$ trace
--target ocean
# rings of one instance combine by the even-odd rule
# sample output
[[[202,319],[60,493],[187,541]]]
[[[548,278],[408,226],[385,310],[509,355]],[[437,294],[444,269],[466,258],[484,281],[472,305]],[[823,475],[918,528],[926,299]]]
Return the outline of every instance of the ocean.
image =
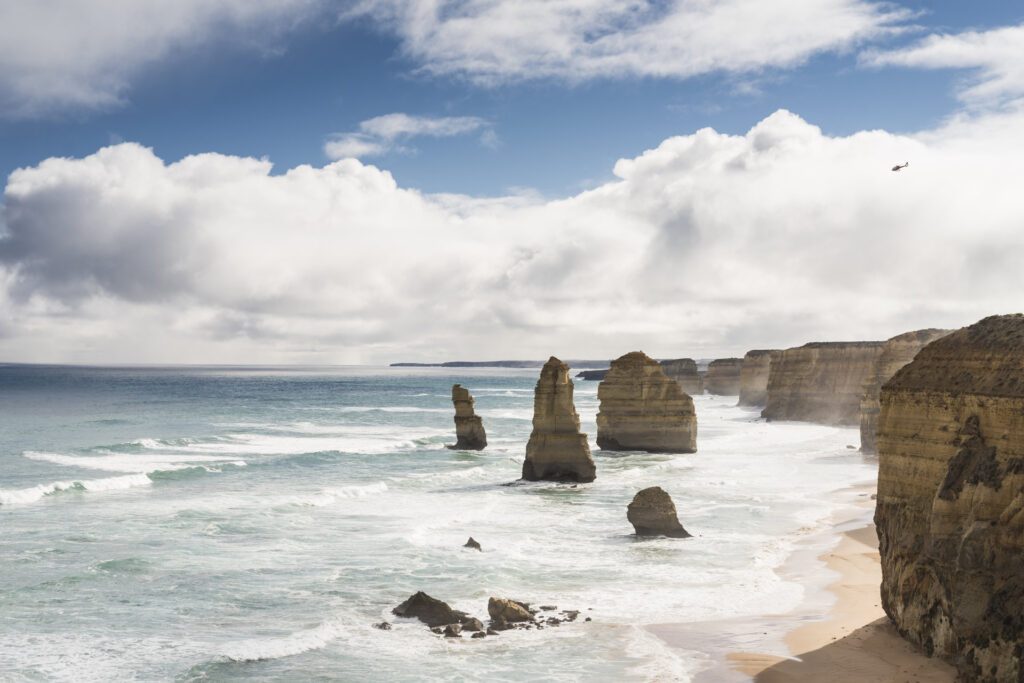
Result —
[[[684,455],[602,452],[594,447],[597,382],[576,381],[576,402],[598,466],[597,481],[577,486],[541,482],[516,486],[531,426],[533,391],[539,370],[353,367],[194,367],[112,368],[0,365],[0,681],[465,681],[691,680],[728,650],[737,620],[798,610],[813,588],[788,578],[778,569],[853,500],[848,487],[875,480],[876,466],[846,446],[859,444],[856,429],[761,421],[756,410],[736,407],[736,397],[697,396],[698,453]],[[392,617],[391,609],[419,589],[483,619],[491,595],[582,611],[577,623],[474,639],[440,639],[422,624]],[[638,490],[655,484],[669,491],[692,538],[638,540],[626,519],[626,506]],[[450,386],[457,381],[472,391],[490,444],[480,453],[447,450],[454,437]],[[649,625],[702,624],[686,648],[669,647]],[[469,535],[481,542],[483,553],[462,548]],[[389,632],[372,627],[385,619],[395,625]]]

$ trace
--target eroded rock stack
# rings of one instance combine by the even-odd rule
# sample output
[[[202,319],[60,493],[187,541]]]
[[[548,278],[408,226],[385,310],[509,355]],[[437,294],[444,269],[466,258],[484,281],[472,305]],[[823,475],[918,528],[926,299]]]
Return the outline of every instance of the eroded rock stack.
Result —
[[[707,374],[704,381],[704,386],[709,394],[722,395],[738,395],[740,391],[740,378],[743,360],[739,358],[727,358],[712,360],[708,366]]]
[[[593,481],[596,475],[596,468],[590,452],[586,434],[580,433],[580,421],[573,402],[573,385],[570,379],[568,365],[552,356],[543,367],[535,391],[533,429],[526,450],[526,458],[523,465],[522,478],[529,481],[543,480],[588,482]]]
[[[878,428],[879,476],[875,521],[880,541],[883,607],[902,635],[930,652],[954,661],[964,681],[1024,681],[1022,658],[1024,647],[1024,314],[990,317],[929,344],[882,388]]]
[[[767,403],[761,415],[770,420],[792,420],[834,425],[859,425],[860,401],[866,380],[874,371],[885,342],[877,341],[864,342],[815,342],[782,351],[770,364]]]
[[[474,413],[474,399],[467,389],[456,383],[452,387],[452,399],[455,409],[455,414],[454,418],[456,430],[457,442],[448,448],[459,450],[483,450],[487,444],[486,435],[481,418]]]
[[[638,450],[652,452],[696,452],[697,419],[692,398],[683,391],[678,383],[666,376],[658,362],[639,351],[626,354],[612,362],[609,372],[598,388],[600,407],[597,417],[597,445],[604,450]]]
[[[739,406],[765,406],[767,401],[770,366],[773,357],[777,357],[782,352],[777,350],[751,350],[746,353],[743,359],[740,373]]]
[[[667,376],[677,382],[685,393],[691,396],[703,394],[703,386],[702,379],[698,372],[697,362],[690,358],[661,360],[660,365]]]
[[[683,527],[678,520],[676,508],[669,494],[659,487],[655,486],[644,489],[637,493],[627,509],[627,519],[633,526],[638,536],[666,536],[680,538],[686,538],[692,536]]]
[[[887,340],[876,364],[875,372],[871,374],[866,382],[861,400],[860,417],[861,450],[865,453],[877,453],[876,436],[880,403],[881,387],[901,368],[910,362],[924,346],[950,333],[950,330],[926,329],[904,333]]]

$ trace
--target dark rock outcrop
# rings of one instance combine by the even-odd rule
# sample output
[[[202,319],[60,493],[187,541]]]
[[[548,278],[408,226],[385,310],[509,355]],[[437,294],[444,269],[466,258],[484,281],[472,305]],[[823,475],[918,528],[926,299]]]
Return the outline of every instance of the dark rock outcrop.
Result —
[[[467,617],[466,613],[451,608],[447,603],[434,598],[423,592],[419,591],[392,610],[393,614],[400,617],[416,618],[431,627],[443,626],[454,623],[460,623]]]
[[[666,376],[658,362],[639,352],[631,352],[613,361],[607,376],[598,387],[600,409],[597,418],[597,445],[604,450],[638,450],[652,452],[669,452],[690,453],[696,450],[697,419],[692,398],[683,392],[679,384]]]
[[[878,425],[879,476],[875,520],[880,542],[883,607],[902,635],[930,653],[952,660],[963,680],[994,683],[1024,681],[1024,401],[1024,314],[991,317],[928,344],[882,387]]]
[[[767,402],[769,374],[772,359],[780,355],[782,351],[774,350],[751,350],[746,353],[743,359],[740,373],[739,406],[764,407]]]
[[[660,362],[662,369],[668,377],[679,383],[683,392],[691,396],[703,394],[703,381],[695,361],[690,358],[681,358],[679,359],[664,360]]]
[[[877,361],[884,347],[884,341],[862,342],[815,342],[784,350],[770,364],[767,404],[761,415],[769,420],[791,420],[836,425],[858,425],[860,421],[860,402],[865,381],[875,370]]]
[[[463,547],[477,550],[482,551],[481,545],[473,537],[469,537],[469,538]]]
[[[901,368],[913,360],[917,353],[929,343],[949,334],[952,330],[924,329],[899,335],[886,341],[883,349],[877,361],[875,370],[865,382],[860,408],[861,452],[872,454],[877,452],[876,441],[881,387]]]
[[[736,358],[715,359],[709,363],[707,372],[704,382],[704,388],[709,394],[718,395],[740,395],[740,377],[744,359]]]
[[[522,478],[529,481],[543,480],[589,482],[595,480],[596,468],[589,447],[586,435],[580,432],[580,421],[573,402],[573,383],[569,380],[569,366],[552,356],[543,368],[535,390],[533,429],[526,448],[526,458],[523,465]]]
[[[474,413],[474,399],[467,389],[463,388],[460,384],[453,384],[452,389],[452,399],[455,409],[455,415],[454,419],[456,430],[457,442],[447,448],[458,450],[483,450],[487,444],[486,434],[480,417]]]
[[[692,536],[683,527],[678,520],[676,508],[669,494],[659,487],[655,486],[644,489],[637,493],[627,509],[627,519],[633,526],[638,536],[665,536],[679,538],[686,538]]]
[[[597,370],[584,370],[576,374],[576,378],[588,381],[598,381],[603,380],[609,369],[599,369]]]

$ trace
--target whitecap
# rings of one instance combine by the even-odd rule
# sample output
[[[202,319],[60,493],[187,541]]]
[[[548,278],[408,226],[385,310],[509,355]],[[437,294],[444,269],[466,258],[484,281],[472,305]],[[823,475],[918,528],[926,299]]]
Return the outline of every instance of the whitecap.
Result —
[[[222,651],[223,656],[232,661],[239,662],[252,662],[287,657],[322,648],[346,633],[343,625],[335,621],[327,621],[312,629],[300,631],[282,637],[250,639],[227,644]]]
[[[28,504],[36,502],[47,496],[67,491],[83,491],[96,492],[121,490],[139,486],[149,486],[153,481],[145,474],[134,474],[123,476],[89,480],[58,481],[22,489],[0,489],[0,505],[9,505]]]

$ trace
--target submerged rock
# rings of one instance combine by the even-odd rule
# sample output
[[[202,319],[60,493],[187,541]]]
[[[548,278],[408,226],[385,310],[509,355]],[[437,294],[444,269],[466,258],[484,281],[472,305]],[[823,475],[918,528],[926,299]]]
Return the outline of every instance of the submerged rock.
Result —
[[[462,625],[455,623],[444,626],[443,635],[448,638],[462,638],[461,633],[463,629]]]
[[[458,450],[483,450],[487,444],[486,434],[480,417],[474,413],[474,399],[467,389],[463,388],[460,384],[453,384],[452,389],[452,399],[455,409],[454,419],[456,430],[457,442],[447,448]]]
[[[591,455],[586,435],[580,432],[580,421],[573,402],[573,385],[568,375],[568,365],[552,356],[542,369],[535,391],[533,429],[526,448],[526,458],[523,465],[522,478],[529,481],[543,480],[589,482],[595,480],[596,468]]]
[[[597,445],[604,450],[639,450],[651,452],[667,452],[690,453],[696,450],[697,419],[692,398],[682,391],[678,383],[666,376],[658,362],[638,351],[626,354],[612,362],[609,372],[598,388],[600,408],[597,418]]]
[[[881,604],[899,632],[929,653],[949,659],[958,667],[961,680],[995,683],[1024,680],[1024,450],[1024,314],[991,317],[928,344],[882,387],[878,423],[879,478],[875,517],[882,565]]]
[[[709,394],[718,395],[740,395],[740,377],[744,359],[736,358],[715,359],[709,363],[707,373],[704,379],[704,388]]]
[[[638,536],[665,536],[677,538],[686,538],[692,536],[683,527],[678,520],[676,508],[669,494],[659,487],[655,486],[644,489],[637,493],[627,509],[627,519],[633,526]]]
[[[771,361],[780,355],[782,351],[774,350],[751,350],[745,354],[740,371],[739,406],[765,406],[767,401],[769,375]]]
[[[683,392],[691,396],[703,394],[703,380],[698,371],[698,366],[692,358],[661,360],[660,365],[667,376],[679,384]]]
[[[517,601],[501,598],[491,597],[488,602],[488,613],[491,619],[495,621],[510,623],[532,621],[533,616],[525,604]]]
[[[469,537],[469,538],[463,547],[468,548],[475,549],[482,552],[482,547],[473,537]]]
[[[391,630],[392,626],[389,622],[385,621],[374,624],[373,623],[373,627],[380,630]]]
[[[393,614],[401,617],[416,618],[431,627],[442,626],[453,623],[460,623],[467,615],[463,612],[451,608],[447,603],[434,598],[423,592],[419,591],[392,610]]]

